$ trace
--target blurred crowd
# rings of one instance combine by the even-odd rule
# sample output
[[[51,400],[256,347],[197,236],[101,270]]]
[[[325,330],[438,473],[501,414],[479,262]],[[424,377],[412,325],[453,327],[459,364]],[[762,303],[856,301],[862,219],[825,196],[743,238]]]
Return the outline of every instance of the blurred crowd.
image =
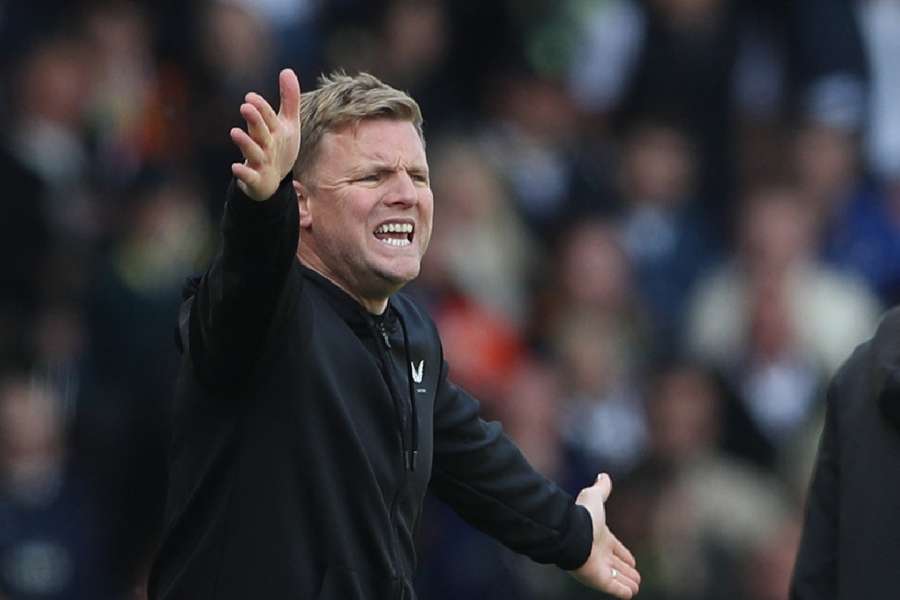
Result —
[[[422,104],[436,206],[435,232],[422,274],[409,291],[428,306],[441,331],[453,378],[480,398],[485,417],[499,419],[536,467],[573,493],[606,470],[616,482],[608,508],[610,525],[638,557],[645,600],[784,600],[800,530],[804,495],[821,425],[823,384],[855,346],[871,334],[882,310],[900,300],[900,3],[885,0],[163,0],[0,0],[0,251],[5,258],[0,285],[0,599],[140,599],[165,497],[165,444],[177,363],[173,331],[184,277],[201,272],[215,245],[230,164],[239,156],[228,137],[244,93],[254,89],[273,99],[278,68],[291,65],[311,90],[318,74],[332,70],[367,71],[412,94]],[[420,596],[429,599],[574,599],[594,597],[555,568],[541,567],[502,548],[435,502],[420,525]]]

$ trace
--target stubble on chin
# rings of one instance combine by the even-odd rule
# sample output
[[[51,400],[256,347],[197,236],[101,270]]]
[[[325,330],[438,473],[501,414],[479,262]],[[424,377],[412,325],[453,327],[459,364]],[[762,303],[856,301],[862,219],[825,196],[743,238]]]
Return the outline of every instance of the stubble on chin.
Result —
[[[412,267],[398,271],[387,268],[378,267],[374,267],[370,270],[373,276],[388,294],[394,293],[415,279],[419,275],[421,268],[421,262]]]

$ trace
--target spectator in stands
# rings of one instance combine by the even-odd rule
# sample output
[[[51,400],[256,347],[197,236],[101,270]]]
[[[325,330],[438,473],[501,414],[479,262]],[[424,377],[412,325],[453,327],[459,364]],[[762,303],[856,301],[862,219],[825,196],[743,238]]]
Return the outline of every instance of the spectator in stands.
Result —
[[[0,597],[85,600],[112,598],[107,558],[103,553],[102,527],[95,512],[96,506],[82,480],[71,470],[64,425],[65,408],[60,397],[52,387],[21,372],[5,372],[0,383],[0,523]]]

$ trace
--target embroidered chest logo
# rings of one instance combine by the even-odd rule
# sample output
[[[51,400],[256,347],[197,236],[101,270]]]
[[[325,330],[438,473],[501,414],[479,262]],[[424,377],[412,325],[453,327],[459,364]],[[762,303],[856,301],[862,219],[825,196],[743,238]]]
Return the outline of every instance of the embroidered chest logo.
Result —
[[[421,384],[423,380],[424,376],[424,360],[420,360],[417,366],[412,361],[410,364],[411,375],[413,380],[416,384]],[[424,388],[416,388],[417,392],[423,393],[427,390]]]
[[[420,360],[417,368],[411,361],[410,365],[411,369],[412,377],[415,383],[422,383],[424,371],[424,360]]]

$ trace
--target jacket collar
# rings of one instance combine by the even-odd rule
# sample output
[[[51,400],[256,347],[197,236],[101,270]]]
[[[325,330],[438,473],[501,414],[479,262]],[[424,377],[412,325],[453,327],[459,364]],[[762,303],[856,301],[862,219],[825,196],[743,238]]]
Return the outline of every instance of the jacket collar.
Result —
[[[330,280],[318,272],[302,264],[298,263],[304,278],[308,280],[324,293],[329,299],[332,307],[357,335],[372,335],[372,325],[382,321],[389,332],[394,330],[396,319],[395,311],[389,298],[387,309],[382,315],[374,315],[368,312],[359,302]]]

